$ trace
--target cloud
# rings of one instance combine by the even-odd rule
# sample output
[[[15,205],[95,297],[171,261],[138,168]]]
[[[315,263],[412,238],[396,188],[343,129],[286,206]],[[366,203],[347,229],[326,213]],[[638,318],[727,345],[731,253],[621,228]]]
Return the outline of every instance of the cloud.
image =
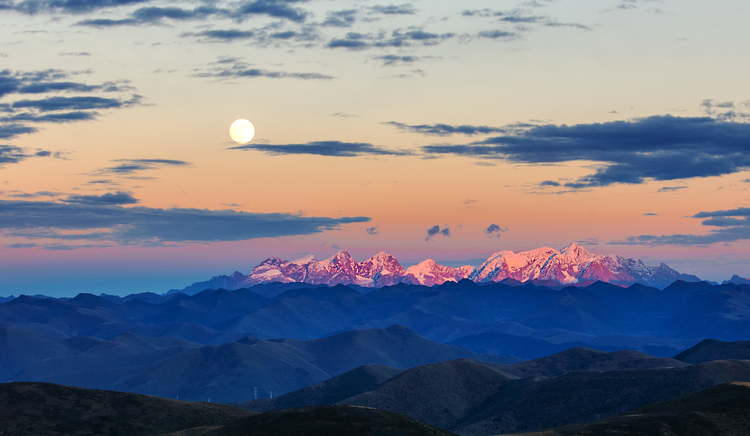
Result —
[[[99,88],[100,87],[87,85],[82,83],[72,82],[40,82],[42,81],[23,85],[17,88],[16,92],[21,93],[44,93],[56,91],[67,91],[90,92]]]
[[[743,121],[750,120],[750,113],[746,111],[750,109],[750,101],[741,102],[736,104],[731,101],[726,101],[722,102],[711,99],[704,99],[700,105],[705,114],[714,118],[724,121]]]
[[[658,214],[654,213],[644,213],[643,216],[658,216]]]
[[[502,135],[464,145],[430,145],[422,147],[423,152],[433,156],[445,155],[464,156],[485,159],[499,159],[515,163],[540,164],[553,164],[577,161],[597,162],[603,164],[595,173],[564,185],[576,189],[611,185],[616,183],[639,184],[649,180],[672,180],[725,175],[742,171],[750,167],[750,149],[746,146],[750,140],[750,124],[722,121],[707,117],[677,117],[666,115],[624,121],[571,125],[536,125],[515,133]]]
[[[24,122],[47,123],[61,123],[92,120],[98,116],[98,113],[94,111],[87,112],[81,111],[73,111],[71,112],[39,114],[25,113],[19,113],[13,116],[0,118],[0,122]],[[27,134],[31,132],[23,132]],[[31,129],[34,131],[37,129]]]
[[[373,227],[368,228],[367,227],[366,232],[371,235],[375,235],[379,233],[377,226],[373,226]]]
[[[39,100],[21,100],[17,101],[12,104],[12,109],[23,108],[32,108],[44,112],[50,111],[71,110],[103,109],[116,108],[122,107],[125,103],[116,99],[88,96],[83,97],[51,97]]]
[[[262,77],[278,79],[281,78],[290,78],[308,80],[330,80],[335,77],[318,73],[311,73],[307,72],[303,73],[294,72],[272,71],[255,68],[250,68],[250,65],[237,58],[221,58],[213,63],[211,68],[207,71],[200,71],[193,75],[196,77],[211,77],[223,79],[230,78],[257,78]]]
[[[653,235],[644,235],[629,237],[624,240],[610,242],[610,244],[660,246],[665,245],[688,246],[707,246],[718,243],[726,243],[750,239],[750,208],[737,208],[737,209],[706,212],[700,212],[690,217],[696,219],[703,219],[702,225],[716,228],[703,235],[679,234],[657,236]]]
[[[18,243],[14,244],[11,244],[3,246],[6,248],[15,249],[32,248],[37,247],[37,244],[31,243]]]
[[[195,33],[184,33],[183,36],[193,36],[204,37],[209,39],[225,41],[229,41],[245,39],[249,39],[255,36],[257,32],[251,31],[245,31],[237,29],[228,29],[226,30],[211,30]]]
[[[22,134],[34,133],[39,130],[37,128],[25,126],[18,124],[0,124],[0,139],[10,139]]]
[[[256,1],[242,3],[232,15],[239,18],[249,15],[267,15],[271,17],[286,19],[295,22],[300,22],[304,21],[308,14],[305,10],[290,6],[290,4],[303,2],[306,0],[254,0]]]
[[[485,126],[461,125],[434,124],[410,125],[393,121],[381,123],[383,124],[393,126],[401,130],[425,135],[444,136],[448,136],[456,134],[473,135],[496,133],[504,133],[509,131],[509,129]]]
[[[101,195],[74,195],[68,196],[66,200],[62,200],[67,203],[73,203],[87,205],[120,205],[135,204],[140,201],[127,192],[118,191],[115,193],[108,193]]]
[[[0,169],[6,164],[14,164],[33,157],[47,157],[51,155],[51,152],[44,150],[39,150],[32,152],[25,148],[22,148],[11,145],[0,145]]]
[[[97,170],[95,174],[105,174],[130,175],[136,172],[140,171],[158,169],[164,167],[183,167],[192,165],[188,162],[180,160],[162,159],[118,159],[111,162],[117,162],[117,165]]]
[[[64,97],[51,95],[41,99],[23,99],[12,102],[0,104],[0,111],[3,115],[0,119],[0,139],[10,139],[23,134],[36,133],[38,129],[27,124],[32,123],[66,123],[93,120],[100,114],[95,110],[106,109],[115,109],[129,107],[140,103],[141,97],[135,93],[130,96],[122,98],[107,98],[91,95]],[[101,92],[109,93],[116,92],[130,92],[135,89],[125,81],[101,83],[95,86],[69,80],[71,74],[61,70],[51,69],[35,71],[13,71],[8,69],[0,71],[0,98],[16,95],[63,93],[67,94]]]
[[[509,229],[505,228],[502,228],[498,225],[493,223],[484,230],[485,233],[491,236],[498,237],[500,237],[501,233]]]
[[[390,35],[383,33],[377,35],[365,34],[354,32],[347,33],[344,38],[335,38],[329,41],[327,48],[342,48],[350,50],[361,50],[374,48],[405,47],[411,47],[416,45],[427,46],[432,46],[451,38],[455,37],[456,33],[448,33],[438,34],[417,29],[404,32],[397,30],[392,31]]]
[[[266,144],[250,144],[231,147],[230,149],[249,151],[262,151],[268,154],[275,155],[298,154],[304,154],[325,156],[350,157],[368,155],[394,155],[398,156],[411,155],[410,151],[388,149],[368,143],[355,143],[336,141],[316,141],[303,144],[286,144],[282,145]]]
[[[466,10],[462,11],[462,15],[468,17],[491,17],[502,23],[521,25],[520,30],[527,31],[531,30],[530,25],[537,25],[551,27],[572,27],[584,30],[592,30],[588,26],[578,23],[561,23],[547,16],[541,15],[528,15],[531,10],[525,9],[515,9],[508,11],[496,11],[487,8],[479,10]],[[521,36],[517,33],[497,30],[495,31],[486,31],[478,33],[478,37],[510,39]],[[531,4],[527,3],[528,6],[535,7],[545,6],[533,1]]]
[[[82,92],[103,91],[107,92],[124,91],[130,91],[135,90],[124,82],[108,82],[98,85],[90,85],[83,83],[69,81],[70,73],[61,70],[53,69],[26,72],[20,71],[12,71],[7,69],[0,71],[0,97],[10,94],[33,94],[55,92]]]
[[[83,1],[77,0],[25,0],[14,5],[14,9],[20,12],[28,14],[35,14],[44,12],[51,13],[61,12],[70,13],[83,13],[103,9],[130,5],[148,2],[149,0],[87,0]]]
[[[416,56],[412,56],[404,55],[406,56],[390,55],[382,55],[380,56],[374,56],[373,59],[382,61],[384,66],[393,66],[403,64],[411,64],[420,59],[420,57]]]
[[[337,27],[344,28],[351,27],[354,23],[356,21],[357,11],[353,9],[347,9],[349,10],[331,11],[326,12],[326,18],[321,24],[321,26],[328,27]]]
[[[439,233],[445,237],[449,237],[451,236],[449,227],[447,226],[443,226],[445,227],[441,230],[439,224],[427,229],[427,235],[425,239],[426,242],[430,240]]]
[[[678,190],[685,189],[688,187],[686,186],[677,186],[675,187],[664,187],[660,188],[657,192],[673,192]]]
[[[491,31],[480,31],[477,35],[478,37],[483,38],[498,40],[502,40],[509,41],[518,39],[522,36],[516,32],[512,32],[501,30],[493,30]]]
[[[562,185],[558,182],[550,180],[545,180],[540,183],[540,187],[548,186],[557,187],[561,186]]]
[[[29,156],[24,149],[18,147],[7,145],[0,145],[0,165],[8,163],[17,163],[29,157]]]
[[[386,6],[380,5],[376,5],[369,8],[372,12],[381,14],[390,15],[414,15],[417,11],[411,3],[405,3],[407,4],[395,5],[390,5]]]
[[[225,9],[216,8],[208,6],[202,6],[192,9],[186,9],[175,7],[147,7],[141,8],[133,12],[129,18],[121,19],[90,19],[77,22],[76,25],[90,27],[108,27],[131,26],[147,24],[160,24],[165,19],[169,19],[175,21],[185,21],[199,19],[204,19],[216,15],[225,17],[230,15],[230,11]]]
[[[307,217],[297,214],[275,213],[251,213],[226,210],[184,209],[180,208],[164,209],[141,207],[125,207],[114,205],[28,201],[0,201],[0,229],[6,236],[30,239],[53,239],[73,241],[108,241],[122,244],[161,245],[168,243],[235,241],[259,238],[314,234],[337,229],[346,224],[370,222],[370,218],[361,216],[336,218],[322,217]]]

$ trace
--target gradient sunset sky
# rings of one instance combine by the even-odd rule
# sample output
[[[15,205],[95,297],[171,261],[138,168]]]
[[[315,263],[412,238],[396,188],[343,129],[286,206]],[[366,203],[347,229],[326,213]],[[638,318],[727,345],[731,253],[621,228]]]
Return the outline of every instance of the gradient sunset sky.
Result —
[[[494,252],[580,244],[592,252],[637,258],[717,281],[750,274],[750,26],[748,1],[647,0],[417,1],[406,3],[324,0],[165,1],[161,0],[0,0],[0,114],[0,295],[162,292],[237,270],[246,273],[269,255],[291,260],[313,252],[320,260],[347,249],[358,262],[382,250],[394,255],[406,266],[430,258],[447,265],[478,265]],[[231,141],[227,129],[239,117],[255,124],[256,138],[244,147]]]

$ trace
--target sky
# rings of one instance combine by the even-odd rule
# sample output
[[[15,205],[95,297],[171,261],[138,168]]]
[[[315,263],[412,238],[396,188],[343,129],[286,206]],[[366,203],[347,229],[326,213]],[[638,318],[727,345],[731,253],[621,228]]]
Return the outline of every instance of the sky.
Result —
[[[345,249],[359,262],[383,250],[407,266],[429,258],[450,266],[478,265],[497,250],[523,251],[544,246],[559,249],[575,241],[593,253],[633,257],[719,282],[735,274],[750,277],[750,44],[750,3],[744,0],[543,0],[519,1],[243,0],[239,1],[97,0],[0,0],[0,295],[163,292],[234,271],[246,273],[270,255],[292,260],[313,252],[321,260]],[[245,146],[230,141],[229,125],[238,118],[250,119],[257,132]]]

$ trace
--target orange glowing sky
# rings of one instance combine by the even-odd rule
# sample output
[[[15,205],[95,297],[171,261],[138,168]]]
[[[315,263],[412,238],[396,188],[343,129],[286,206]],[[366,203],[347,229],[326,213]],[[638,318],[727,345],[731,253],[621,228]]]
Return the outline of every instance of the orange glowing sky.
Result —
[[[1,11],[0,103],[5,114],[0,123],[0,220],[1,294],[164,291],[237,270],[247,273],[269,255],[290,259],[312,252],[321,260],[344,248],[360,261],[379,251],[391,252],[406,266],[430,258],[453,265],[479,263],[495,251],[564,246],[575,240],[592,252],[638,258],[719,282],[734,274],[749,276],[750,225],[742,208],[750,206],[750,110],[748,2],[738,0],[711,4],[682,0],[530,1],[411,2],[251,0],[215,3],[213,13],[195,12],[202,3],[143,0],[115,8],[93,0],[85,11],[63,3],[17,1]],[[251,120],[257,131],[247,150],[236,149],[226,130],[237,117]],[[210,218],[227,210],[253,215],[252,228],[234,232]],[[428,134],[413,126],[490,127],[493,132]],[[520,148],[492,156],[478,154],[486,144],[516,144]],[[99,210],[119,217],[116,224],[85,224]],[[696,213],[726,211],[719,225],[704,225]],[[273,213],[297,218],[300,226],[277,230]],[[424,238],[433,225],[450,228],[450,237]],[[131,222],[127,210],[141,210],[150,217]],[[642,120],[675,122],[663,131]],[[617,143],[633,131],[649,139]],[[167,213],[172,210],[191,210],[179,221]],[[69,114],[70,119],[54,122],[41,116]],[[331,220],[329,226],[308,223],[309,217]],[[611,176],[605,171],[621,164],[626,171]],[[505,230],[489,235],[485,230],[493,223]],[[567,138],[563,124],[583,136]],[[444,146],[447,151],[434,154],[427,146]],[[691,130],[699,119],[710,129]],[[296,146],[313,150],[302,154],[290,150]],[[167,223],[156,231],[149,220]]]

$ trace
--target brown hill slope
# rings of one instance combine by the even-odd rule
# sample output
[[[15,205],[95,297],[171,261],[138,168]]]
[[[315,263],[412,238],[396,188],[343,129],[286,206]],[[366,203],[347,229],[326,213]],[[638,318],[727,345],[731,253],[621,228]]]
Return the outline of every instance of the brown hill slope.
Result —
[[[7,436],[33,435],[37,436],[58,435],[82,436],[107,435],[148,435],[207,425],[221,425],[254,413],[227,405],[204,403],[195,403],[127,393],[76,388],[44,383],[21,382],[0,384],[0,434]]]
[[[410,417],[387,411],[362,407],[340,406],[320,406],[267,412],[247,418],[240,419],[226,425],[199,428],[172,433],[163,436],[269,436],[292,435],[317,436],[455,436],[454,434],[422,423]]]
[[[685,435],[708,436],[741,435],[750,433],[750,384],[737,382],[717,386],[667,402],[650,405],[616,417],[584,424],[564,427],[547,431],[525,434],[525,436],[591,436],[595,435],[628,436],[681,436]]]

